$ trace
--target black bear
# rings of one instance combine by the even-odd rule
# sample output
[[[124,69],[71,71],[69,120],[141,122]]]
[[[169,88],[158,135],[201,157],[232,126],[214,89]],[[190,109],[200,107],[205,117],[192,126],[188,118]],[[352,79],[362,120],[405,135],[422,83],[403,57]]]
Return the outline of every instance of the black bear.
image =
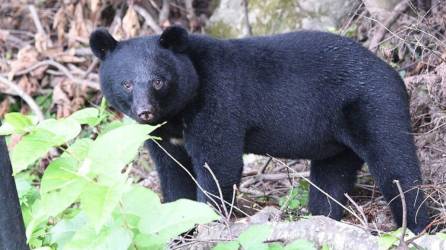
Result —
[[[210,171],[203,165],[208,164],[218,181],[225,200],[231,202],[234,185],[240,182],[243,165],[242,154],[249,153],[285,158],[311,158],[311,181],[342,203],[347,202],[344,194],[351,191],[356,180],[357,172],[365,162],[388,202],[399,194],[393,180],[399,180],[406,194],[408,226],[415,233],[422,231],[429,219],[422,193],[415,186],[421,183],[419,165],[411,131],[407,92],[399,74],[383,61],[351,39],[328,33],[312,31],[303,31],[271,36],[224,40],[201,35],[191,34],[181,27],[169,27],[162,34],[136,38],[118,42],[104,28],[93,32],[90,38],[92,52],[101,60],[100,80],[103,93],[113,107],[141,123],[156,124],[167,121],[155,134],[162,138],[161,146],[193,173],[201,187],[213,194],[219,193]],[[189,176],[154,142],[148,141],[146,145],[156,164],[165,201],[187,198],[205,202],[209,198],[196,187]],[[315,215],[325,215],[340,220],[344,210],[312,186],[309,201],[310,212]],[[400,198],[390,203],[396,222],[401,225],[403,212]]]

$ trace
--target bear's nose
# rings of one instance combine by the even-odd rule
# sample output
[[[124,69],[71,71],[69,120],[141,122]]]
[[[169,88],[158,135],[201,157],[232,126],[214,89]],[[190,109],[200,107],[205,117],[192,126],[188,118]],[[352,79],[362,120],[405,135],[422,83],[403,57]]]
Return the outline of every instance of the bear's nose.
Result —
[[[146,110],[142,111],[141,111],[137,114],[140,120],[141,119],[143,121],[147,121],[145,122],[152,120],[154,116],[150,111]]]

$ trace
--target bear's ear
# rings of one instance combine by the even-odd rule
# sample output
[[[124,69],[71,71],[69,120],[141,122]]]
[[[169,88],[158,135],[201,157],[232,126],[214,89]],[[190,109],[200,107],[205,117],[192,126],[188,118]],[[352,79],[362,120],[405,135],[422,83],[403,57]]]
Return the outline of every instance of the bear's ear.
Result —
[[[159,39],[159,42],[161,46],[165,48],[170,49],[176,52],[183,52],[187,49],[188,43],[188,32],[183,28],[179,26],[170,26],[164,30]]]
[[[100,59],[100,60],[104,60],[106,55],[110,52],[114,50],[118,43],[106,29],[102,28],[95,30],[90,36],[90,41],[89,39],[91,49],[94,55]]]

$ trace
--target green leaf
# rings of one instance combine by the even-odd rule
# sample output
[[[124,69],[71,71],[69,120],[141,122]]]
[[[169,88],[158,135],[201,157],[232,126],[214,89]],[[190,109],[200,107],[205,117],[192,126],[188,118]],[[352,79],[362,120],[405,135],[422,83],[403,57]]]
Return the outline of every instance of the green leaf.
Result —
[[[32,217],[26,229],[27,238],[31,238],[35,232],[39,225],[48,221],[49,217],[53,217],[59,214],[75,202],[79,197],[87,183],[85,180],[79,177],[70,180],[68,184],[63,184],[59,181],[54,181],[50,178],[47,177],[46,181],[50,180],[49,181],[44,188],[47,192],[41,193],[41,199],[35,202],[32,207]]]
[[[158,195],[151,190],[138,185],[132,185],[130,191],[124,194],[122,198],[122,205],[123,213],[127,213],[139,216],[140,217],[144,217],[147,213],[147,211],[155,211],[161,209],[161,203]]]
[[[143,142],[149,138],[148,134],[158,127],[139,124],[131,124],[119,127],[110,131],[96,139],[92,144],[88,153],[84,166],[90,170],[96,174],[113,177],[114,176],[121,175],[121,169],[128,163],[133,160]]]
[[[40,208],[44,211],[40,212],[37,212],[37,214],[43,214],[47,217],[52,216],[56,216],[67,208],[77,200],[88,183],[82,178],[78,177],[79,178],[71,179],[69,183],[65,185],[61,185],[57,184],[59,188],[57,191],[53,191],[46,193],[41,193],[41,199]]]
[[[15,177],[14,175],[17,190],[19,199],[20,201],[20,205],[23,207],[29,206],[38,198],[39,194],[36,188],[32,185],[31,185],[32,180],[28,177],[23,175],[16,175]]]
[[[154,211],[147,211],[147,215],[140,219],[139,228],[142,233],[152,235],[156,235],[166,241],[192,228],[197,224],[204,224],[219,219],[219,216],[206,204],[184,199],[181,199],[174,202],[162,204],[161,209]]]
[[[137,249],[157,250],[162,250],[166,249],[166,241],[158,237],[152,235],[138,234],[135,237],[135,238],[133,243],[136,245]]]
[[[31,119],[28,117],[20,113],[16,112],[12,113],[9,113],[5,114],[5,122],[14,128],[16,132],[21,134],[29,131],[33,127],[33,123]]]
[[[63,141],[59,142],[55,142],[54,146],[57,146],[61,144],[71,140],[77,136],[80,132],[81,131],[81,127],[79,123],[75,119],[67,118],[65,119],[61,119],[57,120],[53,119],[49,119],[45,120],[40,123],[39,123],[37,127],[40,128],[50,131],[56,135],[63,138]]]
[[[83,138],[81,139],[77,139],[62,155],[62,157],[68,157],[66,156],[72,157],[78,161],[83,161],[86,157],[88,153],[90,147],[93,142],[94,141],[88,138]]]
[[[11,159],[14,171],[15,174],[27,168],[31,164],[44,155],[53,147],[58,146],[76,137],[80,132],[81,128],[79,123],[72,119],[64,119],[58,120],[50,119],[42,122],[32,131],[28,134],[24,136],[22,140],[16,145],[12,152]]]
[[[70,185],[66,186],[59,190],[43,194],[41,199],[35,202],[32,207],[32,217],[29,223],[26,228],[26,237],[29,239],[33,238],[38,231],[39,228],[47,224],[49,218],[57,215],[63,211],[77,200],[84,188],[86,183],[82,178],[78,178],[76,182],[71,183]]]
[[[228,242],[222,242],[216,245],[213,249],[214,250],[238,250],[240,246],[240,244],[236,241],[230,241]]]
[[[76,173],[78,166],[78,162],[74,159],[70,157],[61,157],[51,162],[45,171],[41,181],[41,190],[40,188],[42,194],[69,186],[74,182],[78,181],[79,177]]]
[[[99,122],[100,121],[98,116],[99,114],[99,110],[95,108],[93,108],[89,107],[91,108],[86,108],[79,110],[75,112],[71,115],[68,117],[75,120],[81,124],[87,124],[91,126],[96,126]]]
[[[78,213],[76,216],[70,219],[64,219],[60,221],[53,227],[50,230],[51,243],[57,244],[58,249],[63,249],[65,244],[71,240],[77,231],[79,231],[82,227],[86,225],[87,221],[87,218],[84,213]]]
[[[268,245],[268,250],[284,250],[284,247],[279,243],[272,243]]]
[[[110,187],[101,185],[96,183],[90,183],[86,188],[87,192],[84,192],[81,196],[81,208],[85,213],[88,217],[90,222],[93,224],[96,231],[99,231],[104,224],[110,219],[113,211],[118,204],[121,199],[122,195],[126,190],[123,185],[118,185]]]
[[[264,225],[254,225],[250,226],[247,230],[241,233],[239,237],[239,241],[242,246],[245,250],[263,249],[267,249],[267,245],[262,243],[268,238],[272,230],[271,226],[266,224],[262,224]]]
[[[14,148],[11,154],[11,160],[13,168],[15,174],[27,168],[31,164],[41,157],[45,155],[55,144],[60,144],[64,139],[47,130],[43,129],[35,129],[27,135],[22,138],[19,142]]]
[[[108,106],[107,100],[103,97],[101,100],[99,111],[100,116],[104,116],[105,113]]]
[[[96,233],[95,229],[87,226],[78,231],[73,237],[70,242],[66,243],[64,250],[86,250],[84,249],[93,250],[127,250],[132,242],[132,232],[115,224],[109,227],[105,227],[100,232]]]
[[[378,240],[379,249],[387,250],[388,249],[398,242],[399,239],[396,237],[390,234],[384,234],[380,236]]]
[[[3,123],[0,127],[0,136],[10,135],[14,133],[15,131],[14,126],[13,128],[10,124],[6,123]]]
[[[327,244],[325,244],[323,245],[321,250],[330,250],[330,246]]]
[[[108,122],[102,125],[101,126],[101,130],[102,134],[104,134],[110,131],[119,127],[123,126],[125,124],[120,120],[113,120],[115,121]]]
[[[29,224],[32,219],[32,214],[31,207],[29,206],[23,206],[21,203],[21,209],[24,222],[26,228],[27,228]]]
[[[446,240],[446,233],[442,232],[443,233],[439,233],[435,234],[436,236],[443,240]]]
[[[316,250],[316,249],[313,243],[307,240],[299,239],[287,245],[284,249],[285,250]]]

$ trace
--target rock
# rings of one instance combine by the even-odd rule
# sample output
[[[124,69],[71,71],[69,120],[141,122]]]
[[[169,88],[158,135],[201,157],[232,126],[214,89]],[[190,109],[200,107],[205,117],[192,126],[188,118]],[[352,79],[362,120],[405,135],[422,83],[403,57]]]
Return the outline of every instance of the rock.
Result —
[[[254,35],[263,35],[281,33],[301,29],[326,30],[334,30],[340,23],[341,19],[354,9],[356,5],[359,1],[355,0],[271,0],[267,1],[261,0],[248,0],[249,20]],[[206,29],[209,34],[219,37],[226,38],[233,38],[243,36],[244,19],[243,0],[221,0],[217,8],[211,16]]]

